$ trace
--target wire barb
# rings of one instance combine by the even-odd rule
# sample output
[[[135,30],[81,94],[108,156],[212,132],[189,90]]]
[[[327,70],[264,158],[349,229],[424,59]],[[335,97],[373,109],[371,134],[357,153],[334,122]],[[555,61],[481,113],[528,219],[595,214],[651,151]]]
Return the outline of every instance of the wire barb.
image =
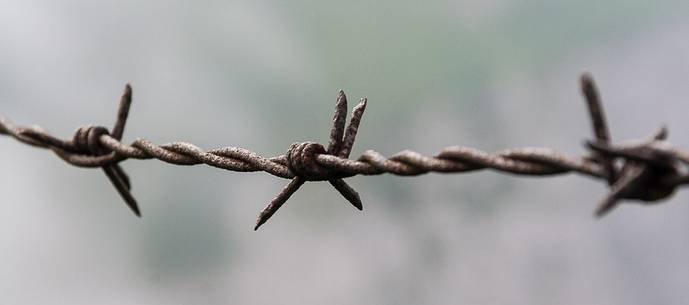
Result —
[[[435,156],[425,156],[407,149],[388,158],[372,150],[366,150],[356,161],[349,158],[367,102],[365,97],[353,108],[350,122],[346,127],[347,99],[342,89],[338,93],[327,149],[315,142],[293,143],[285,154],[267,158],[243,148],[229,147],[206,150],[189,143],[177,142],[157,145],[140,137],[128,145],[121,142],[132,100],[132,88],[127,84],[121,99],[115,124],[111,133],[104,126],[79,127],[71,140],[57,139],[39,126],[16,126],[0,115],[0,132],[28,145],[51,150],[66,162],[78,167],[101,167],[129,208],[139,217],[140,210],[131,192],[131,181],[118,163],[128,159],[155,159],[175,165],[190,165],[203,164],[231,171],[242,172],[262,171],[291,181],[261,212],[256,223],[255,230],[265,223],[306,181],[328,181],[347,201],[360,211],[363,207],[359,194],[342,179],[358,175],[378,175],[386,173],[403,176],[415,176],[431,172],[446,173],[461,173],[487,169],[516,175],[543,176],[559,175],[572,172],[606,181],[611,190],[602,200],[594,214],[599,217],[608,213],[624,200],[638,200],[645,204],[655,203],[672,196],[676,188],[689,183],[689,152],[673,146],[666,141],[667,129],[663,127],[646,140],[616,144],[612,143],[601,100],[592,76],[586,72],[580,79],[581,89],[586,101],[595,139],[585,142],[589,153],[581,156],[570,156],[548,148],[531,147],[510,149],[491,153],[469,147],[457,146],[447,147]]]
[[[306,180],[315,181],[328,180],[333,187],[358,210],[362,210],[363,206],[359,194],[342,179],[334,176],[331,170],[323,169],[315,159],[316,155],[329,155],[338,156],[346,159],[349,155],[353,146],[358,128],[366,106],[366,97],[353,109],[351,121],[344,131],[346,118],[347,102],[345,93],[340,89],[337,97],[336,108],[330,135],[330,140],[327,151],[319,144],[310,142],[294,143],[287,153],[287,166],[296,176],[268,206],[260,213],[254,230],[256,230],[270,218],[299,188]]]
[[[604,144],[609,144],[611,138],[601,100],[592,76],[588,73],[584,72],[580,79],[582,92],[585,97],[591,119],[593,129],[597,142]],[[594,155],[603,165],[608,183],[610,186],[616,181],[617,170],[613,161],[608,155]]]

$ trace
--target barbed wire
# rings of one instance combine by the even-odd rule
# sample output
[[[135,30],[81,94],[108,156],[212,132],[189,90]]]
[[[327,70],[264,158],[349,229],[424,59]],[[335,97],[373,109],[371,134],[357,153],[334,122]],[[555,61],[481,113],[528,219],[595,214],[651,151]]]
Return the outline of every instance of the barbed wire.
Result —
[[[130,179],[118,163],[128,159],[155,159],[175,165],[190,165],[203,164],[231,171],[242,172],[262,171],[291,181],[268,205],[259,215],[255,230],[263,224],[307,181],[327,181],[358,210],[363,208],[360,196],[342,179],[358,175],[380,175],[386,173],[403,176],[415,176],[431,172],[446,173],[461,173],[487,169],[518,175],[544,176],[576,173],[606,181],[611,190],[601,201],[595,213],[599,217],[609,212],[624,199],[653,203],[670,197],[678,186],[689,184],[689,152],[675,147],[666,141],[668,131],[664,126],[646,139],[611,145],[609,131],[598,91],[591,75],[585,72],[580,79],[581,88],[587,104],[595,138],[586,142],[589,153],[581,156],[569,156],[549,148],[531,147],[511,149],[490,153],[469,147],[457,146],[447,147],[434,156],[426,156],[406,149],[388,158],[373,150],[367,150],[356,160],[348,159],[368,100],[364,98],[353,108],[351,120],[346,127],[347,97],[341,89],[338,94],[328,148],[314,142],[293,143],[284,155],[267,158],[244,148],[228,147],[206,150],[189,143],[175,142],[158,145],[139,137],[130,144],[123,144],[122,138],[132,99],[132,88],[127,84],[121,98],[116,122],[111,131],[101,126],[79,127],[71,139],[59,139],[38,126],[16,126],[0,115],[0,133],[32,146],[50,149],[66,162],[78,167],[101,168],[129,207],[137,216],[141,216],[139,207],[131,192]]]

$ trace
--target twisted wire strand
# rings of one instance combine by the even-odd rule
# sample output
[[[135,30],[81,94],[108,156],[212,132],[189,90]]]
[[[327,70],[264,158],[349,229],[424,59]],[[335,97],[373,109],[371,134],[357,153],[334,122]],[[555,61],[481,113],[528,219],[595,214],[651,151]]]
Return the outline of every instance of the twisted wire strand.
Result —
[[[38,126],[16,126],[0,115],[0,132],[28,145],[51,150],[68,163],[77,167],[102,168],[130,208],[139,216],[138,206],[130,193],[130,180],[118,164],[127,159],[155,159],[175,165],[194,165],[201,164],[236,172],[253,172],[262,171],[281,178],[293,180],[275,197],[259,216],[255,229],[265,223],[305,181],[329,181],[356,209],[363,209],[359,195],[341,179],[358,175],[380,175],[385,173],[402,176],[415,176],[430,173],[465,173],[488,169],[503,173],[532,176],[553,176],[572,172],[608,182],[611,190],[599,206],[596,215],[601,216],[613,209],[623,199],[635,199],[648,203],[668,198],[678,186],[689,184],[689,152],[673,146],[666,141],[667,129],[662,128],[645,140],[612,144],[600,97],[592,77],[585,73],[579,80],[588,107],[595,139],[586,143],[590,153],[580,156],[571,156],[549,148],[533,147],[516,148],[490,153],[475,148],[460,146],[447,147],[434,156],[426,156],[407,149],[388,157],[369,149],[355,160],[348,159],[367,103],[364,97],[353,109],[349,125],[345,127],[347,100],[342,89],[338,94],[328,148],[312,142],[294,143],[285,154],[267,158],[244,148],[228,147],[206,150],[187,142],[175,142],[159,145],[139,137],[128,145],[121,141],[132,98],[131,86],[127,85],[121,100],[116,122],[111,134],[106,127],[90,126],[78,128],[72,139],[59,139]]]
[[[444,149],[433,158],[410,150],[405,150],[395,154],[388,158],[373,150],[367,150],[356,161],[333,155],[322,154],[316,155],[316,161],[322,166],[340,172],[339,177],[349,177],[357,175],[379,175],[387,173],[402,176],[415,176],[431,172],[446,173],[461,173],[487,169],[518,175],[531,175],[535,176],[556,175],[575,172],[596,178],[605,178],[601,165],[587,157],[572,157],[549,148],[531,147],[509,149],[491,154],[471,147],[453,146]],[[90,168],[114,164],[129,159],[155,159],[175,165],[196,165],[201,164],[237,172],[251,172],[262,171],[281,178],[290,179],[296,177],[287,166],[285,154],[267,158],[244,148],[228,147],[212,149],[207,151],[193,144],[182,142],[175,142],[159,145],[140,138],[127,145],[107,134],[99,138],[100,144],[112,152],[99,156],[78,153],[72,140],[64,140],[56,138],[40,128],[14,126],[6,119],[0,119],[0,134],[6,134],[21,142],[34,146],[53,150],[58,156],[71,165]]]

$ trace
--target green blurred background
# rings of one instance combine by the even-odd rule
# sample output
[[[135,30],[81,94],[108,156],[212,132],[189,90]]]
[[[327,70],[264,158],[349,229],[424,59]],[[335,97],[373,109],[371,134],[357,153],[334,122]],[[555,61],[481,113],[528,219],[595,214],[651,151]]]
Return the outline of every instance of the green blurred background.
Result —
[[[20,1],[0,0],[0,112],[18,124],[39,124],[59,136],[69,137],[77,126],[87,124],[112,125],[123,84],[131,82],[135,96],[124,141],[141,137],[155,142],[188,141],[205,148],[240,146],[267,156],[282,154],[295,141],[327,141],[337,89],[344,89],[352,103],[364,96],[370,100],[352,157],[370,148],[388,155],[407,148],[430,155],[449,145],[467,145],[489,151],[522,146],[546,146],[573,154],[583,153],[582,142],[592,134],[576,81],[581,71],[590,70],[599,82],[615,140],[644,136],[662,124],[668,124],[671,142],[688,148],[686,111],[689,94],[689,1],[348,1]],[[488,171],[466,175],[427,175],[415,178],[386,176],[348,178],[348,182],[362,194],[364,213],[354,210],[326,183],[308,183],[258,233],[251,230],[257,214],[287,181],[262,173],[231,173],[204,166],[176,167],[156,161],[125,161],[143,212],[142,220],[132,216],[101,171],[70,167],[50,153],[0,138],[0,261],[0,304],[686,304],[689,300],[689,269],[685,257],[689,249],[689,211],[683,191],[660,207],[625,205],[599,222],[590,215],[607,188],[602,183],[574,175],[555,178],[519,178]]]

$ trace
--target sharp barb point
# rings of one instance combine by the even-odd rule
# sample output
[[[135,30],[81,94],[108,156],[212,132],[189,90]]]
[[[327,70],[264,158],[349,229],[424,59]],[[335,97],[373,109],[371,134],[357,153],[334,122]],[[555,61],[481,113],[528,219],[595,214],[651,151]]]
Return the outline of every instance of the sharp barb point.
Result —
[[[599,206],[596,210],[594,216],[599,219],[608,214],[619,204],[619,200],[615,200],[613,201],[605,202],[599,205]]]
[[[653,135],[653,139],[658,140],[663,140],[667,139],[669,132],[668,128],[664,125],[662,125],[656,132],[654,136]]]
[[[591,73],[587,71],[585,71],[581,73],[580,78],[580,82],[581,82],[584,87],[593,83],[593,78]]]
[[[256,230],[262,225],[269,220],[292,195],[298,190],[300,186],[304,184],[305,180],[300,177],[294,177],[290,182],[266,207],[259,215],[256,225],[253,230]]]
[[[601,218],[610,212],[618,205],[619,205],[621,192],[623,187],[615,187],[615,184],[612,191],[601,201],[596,210],[594,214],[596,218]]]
[[[120,174],[114,167],[110,166],[104,166],[102,168],[106,175],[118,192],[124,201],[127,206],[133,211],[136,216],[140,217],[141,213],[137,203],[135,199],[131,194],[127,185],[124,179]]]
[[[363,205],[359,195],[356,191],[347,184],[344,180],[340,179],[333,179],[329,180],[330,184],[346,199],[358,210],[363,210]]]
[[[130,206],[130,207],[134,213],[138,218],[141,218],[141,213],[137,205],[132,205],[134,206]]]

